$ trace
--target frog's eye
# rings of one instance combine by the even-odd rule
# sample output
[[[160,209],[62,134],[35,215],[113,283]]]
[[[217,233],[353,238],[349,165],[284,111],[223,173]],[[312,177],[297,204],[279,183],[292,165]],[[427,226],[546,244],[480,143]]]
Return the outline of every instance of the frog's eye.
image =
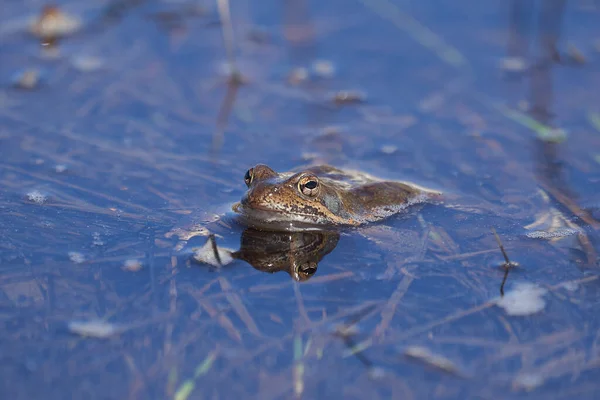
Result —
[[[301,193],[307,196],[314,197],[318,194],[319,188],[319,182],[317,177],[313,176],[306,176],[301,179],[298,184],[298,188]]]
[[[249,187],[254,177],[254,170],[255,169],[251,168],[245,172],[244,180],[247,186]]]

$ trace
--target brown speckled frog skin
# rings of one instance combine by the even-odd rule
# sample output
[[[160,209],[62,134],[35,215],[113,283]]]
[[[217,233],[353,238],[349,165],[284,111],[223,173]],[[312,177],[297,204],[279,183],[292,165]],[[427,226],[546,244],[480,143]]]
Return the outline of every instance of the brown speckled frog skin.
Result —
[[[406,182],[382,180],[364,173],[355,171],[344,171],[328,165],[313,166],[298,172],[278,173],[266,165],[259,164],[247,171],[245,178],[248,189],[241,202],[234,205],[233,209],[246,224],[259,229],[280,230],[293,230],[320,229],[338,225],[357,226],[365,223],[377,221],[402,211],[411,205],[439,197],[441,193]]]

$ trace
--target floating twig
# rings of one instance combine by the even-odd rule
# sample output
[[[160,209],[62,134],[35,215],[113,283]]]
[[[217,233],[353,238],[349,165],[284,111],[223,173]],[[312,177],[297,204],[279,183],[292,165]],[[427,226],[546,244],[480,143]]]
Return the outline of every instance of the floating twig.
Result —
[[[495,229],[492,226],[491,230],[494,235],[497,242],[504,258],[505,260],[505,266],[509,267],[511,263],[506,252],[502,243]]]
[[[456,364],[448,358],[439,354],[434,353],[426,347],[413,345],[414,346],[409,346],[404,349],[404,355],[409,358],[418,360],[430,366],[438,369],[447,373],[453,374],[460,377],[465,377],[464,372]]]
[[[500,288],[500,292],[502,298],[504,295],[504,287],[510,270],[518,266],[518,263],[514,262],[511,262],[506,252],[499,236],[494,228],[492,226],[491,230],[494,235],[497,242],[504,258],[506,262],[502,266],[505,270],[504,276]]]
[[[219,266],[223,266],[223,264],[220,257],[214,234],[210,234],[208,239],[211,243],[214,256],[219,265]]]

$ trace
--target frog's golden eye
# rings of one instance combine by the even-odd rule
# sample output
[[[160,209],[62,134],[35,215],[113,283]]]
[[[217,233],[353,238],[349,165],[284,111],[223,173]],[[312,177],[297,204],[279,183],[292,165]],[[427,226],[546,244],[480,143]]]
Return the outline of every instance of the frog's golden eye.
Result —
[[[319,188],[319,182],[317,177],[313,176],[306,176],[301,178],[298,184],[298,188],[301,193],[307,196],[314,197],[318,194]]]
[[[247,186],[249,187],[254,177],[254,170],[255,169],[251,168],[245,172],[244,180]]]

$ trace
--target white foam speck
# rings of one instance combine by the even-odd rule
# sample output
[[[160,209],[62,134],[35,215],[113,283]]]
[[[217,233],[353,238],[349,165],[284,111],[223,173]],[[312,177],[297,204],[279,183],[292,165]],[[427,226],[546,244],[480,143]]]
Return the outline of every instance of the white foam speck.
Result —
[[[568,282],[564,282],[561,286],[566,290],[572,292],[577,291],[579,288],[579,283],[573,281],[569,281]]]
[[[375,366],[376,367],[372,367],[368,370],[368,374],[371,379],[375,380],[379,380],[383,379],[387,375],[385,369]]]
[[[494,300],[497,305],[505,310],[506,314],[512,316],[525,316],[534,314],[542,311],[545,307],[546,303],[543,297],[547,292],[547,290],[531,283],[523,282],[515,285],[514,289],[506,293],[503,297],[497,298]]]
[[[105,244],[101,237],[100,233],[96,232],[95,231],[92,235],[93,240],[92,244],[95,246],[102,246]]]
[[[385,154],[391,154],[395,153],[398,149],[397,146],[391,145],[385,145],[380,148],[381,152]]]
[[[217,246],[217,251],[221,262],[219,262],[215,256],[215,254],[212,243],[210,239],[200,248],[195,250],[193,257],[196,261],[208,264],[215,267],[219,267],[231,263],[233,260],[231,254],[233,250]]]
[[[80,71],[85,72],[91,72],[99,69],[104,66],[104,62],[101,58],[93,56],[87,55],[79,55],[72,57],[71,62],[74,68]]]
[[[68,252],[69,259],[73,262],[77,264],[80,264],[84,262],[85,261],[85,257],[82,253],[78,252],[70,251],[72,252]]]
[[[542,385],[544,382],[544,377],[539,374],[531,373],[520,373],[514,381],[513,384],[515,388],[527,391],[531,391]]]
[[[327,60],[315,60],[312,65],[312,69],[317,76],[324,78],[331,78],[335,73],[335,67],[331,61]]]
[[[99,338],[107,338],[121,332],[122,328],[114,324],[101,320],[90,320],[88,321],[72,321],[68,323],[68,327],[71,332],[83,336],[87,336]]]
[[[28,200],[37,204],[44,204],[47,200],[48,196],[37,190],[32,190],[26,194]]]
[[[552,232],[540,231],[533,231],[526,234],[527,237],[537,239],[548,239],[564,237],[574,235],[580,233],[580,229],[568,228],[562,228],[556,230]]]

